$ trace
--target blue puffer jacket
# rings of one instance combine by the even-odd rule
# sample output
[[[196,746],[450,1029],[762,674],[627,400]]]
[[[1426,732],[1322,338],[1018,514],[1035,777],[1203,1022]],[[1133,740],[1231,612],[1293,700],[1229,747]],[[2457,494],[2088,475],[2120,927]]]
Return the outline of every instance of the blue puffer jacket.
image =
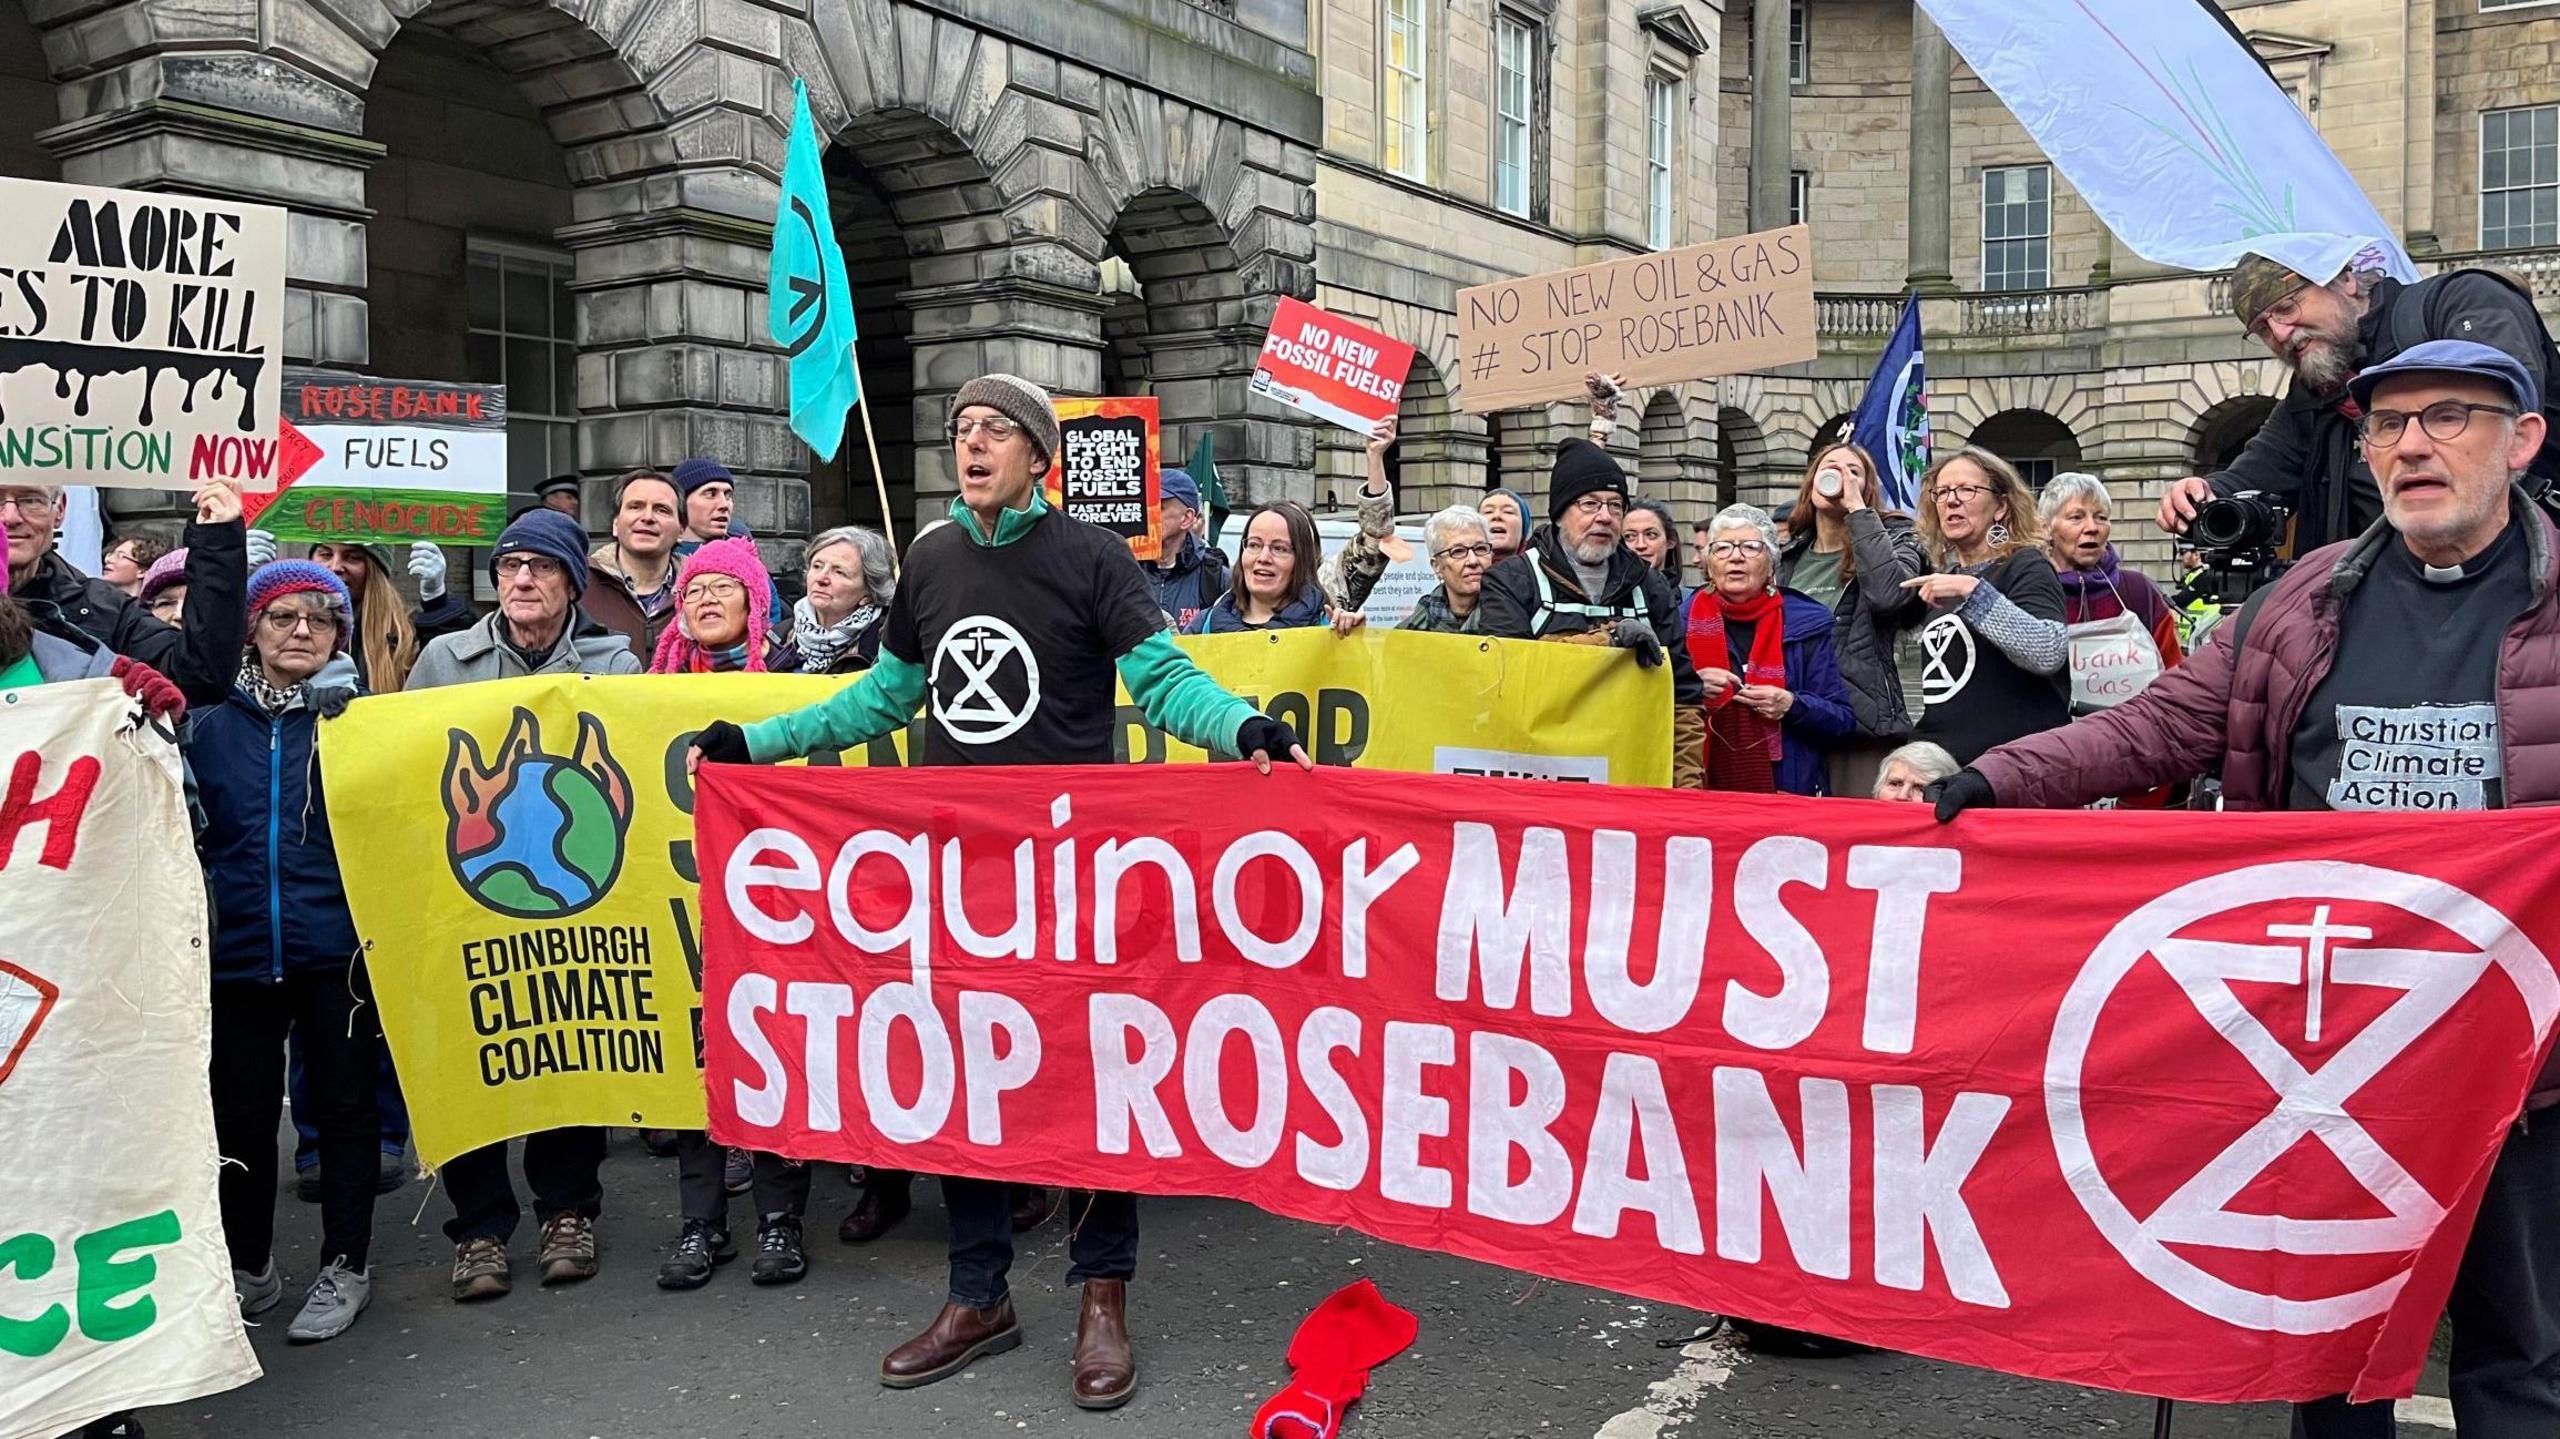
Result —
[[[348,966],[358,945],[334,851],[315,753],[316,715],[301,707],[270,717],[244,692],[235,689],[222,705],[193,715],[189,754],[207,821],[200,843],[216,915],[212,979],[275,981],[288,974]]]
[[[1819,797],[1831,793],[1825,752],[1855,733],[1856,721],[1849,692],[1842,676],[1835,648],[1836,619],[1832,610],[1798,591],[1783,588],[1784,658],[1787,688],[1796,699],[1782,720],[1782,752],[1775,779],[1779,792]],[[1716,622],[1716,595],[1711,588],[1701,587],[1692,594],[1690,611],[1683,616],[1690,628]]]
[[[1232,591],[1221,595],[1209,609],[1201,613],[1186,632],[1196,634],[1218,634],[1314,627],[1329,624],[1324,590],[1319,586],[1311,586],[1295,600],[1279,610],[1267,621],[1257,624],[1247,622],[1235,602]]]

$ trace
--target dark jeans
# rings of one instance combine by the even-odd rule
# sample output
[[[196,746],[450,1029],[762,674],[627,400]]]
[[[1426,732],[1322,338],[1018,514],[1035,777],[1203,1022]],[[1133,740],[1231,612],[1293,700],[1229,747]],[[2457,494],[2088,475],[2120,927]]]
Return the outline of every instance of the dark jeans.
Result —
[[[296,1027],[305,1033],[311,1093],[307,1116],[319,1130],[322,1212],[321,1261],[367,1267],[372,1226],[380,1122],[374,1097],[384,1041],[362,969],[335,968],[287,975],[281,982],[231,981],[212,985],[210,1085],[218,1146],[226,1161],[219,1175],[220,1210],[234,1268],[262,1270],[272,1250],[287,1031]]]
[[[606,1131],[596,1126],[540,1131],[524,1139],[523,1164],[526,1181],[533,1194],[537,1219],[545,1223],[562,1212],[576,1212],[593,1219],[601,1210],[600,1168],[606,1153]],[[444,1226],[448,1238],[457,1244],[479,1236],[509,1241],[522,1214],[507,1168],[505,1143],[499,1143],[459,1155],[444,1166],[440,1175],[457,1212]]]
[[[728,1222],[729,1195],[725,1186],[726,1150],[699,1131],[689,1131],[678,1134],[679,1181],[683,1219],[710,1221],[726,1230]],[[779,1213],[798,1218],[805,1214],[811,1186],[811,1170],[807,1164],[790,1162],[775,1154],[755,1150],[752,1154],[752,1198],[758,1218]]]
[[[2529,1116],[2530,1126],[2510,1131],[2496,1163],[2449,1298],[2451,1399],[2460,1439],[2547,1439],[2560,1434],[2560,1109]],[[2389,1402],[2352,1405],[2335,1397],[2295,1407],[2295,1439],[2391,1439],[2396,1432]]]
[[[1011,1215],[1013,1186],[1002,1181],[946,1177],[942,1181],[949,1226],[949,1300],[966,1308],[987,1309],[1008,1295],[1007,1274],[1014,1255]],[[1073,1190],[1066,1197],[1067,1220],[1070,1227],[1071,1285],[1089,1279],[1127,1279],[1133,1277],[1137,1254],[1138,1225],[1136,1196],[1127,1193]]]
[[[298,1141],[293,1160],[297,1173],[308,1173],[318,1165],[318,1128],[310,1119],[302,1036],[298,1026],[287,1039],[287,1094]],[[388,1048],[384,1046],[376,1097],[380,1131],[380,1151],[385,1158],[397,1162],[405,1153],[410,1133],[408,1113]]]

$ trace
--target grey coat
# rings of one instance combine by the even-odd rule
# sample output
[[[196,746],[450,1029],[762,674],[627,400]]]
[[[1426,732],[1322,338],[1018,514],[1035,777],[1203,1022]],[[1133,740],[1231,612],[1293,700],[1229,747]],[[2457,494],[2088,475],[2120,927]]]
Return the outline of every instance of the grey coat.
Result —
[[[529,668],[500,635],[503,614],[494,612],[459,632],[438,637],[426,645],[404,688],[412,691],[456,684],[547,674],[627,675],[643,673],[643,666],[624,636],[602,628],[573,607],[569,627],[538,667]]]
[[[1912,726],[1894,653],[1895,640],[1913,614],[1904,582],[1931,572],[1910,517],[1867,509],[1846,515],[1856,573],[1835,604],[1835,650],[1861,738],[1897,743],[1908,738]],[[1810,527],[1783,545],[1777,575],[1780,586],[1792,586],[1798,562],[1811,550],[1816,535]]]
[[[30,651],[41,681],[47,684],[110,676],[117,655],[102,645],[83,646],[38,630],[33,634]]]

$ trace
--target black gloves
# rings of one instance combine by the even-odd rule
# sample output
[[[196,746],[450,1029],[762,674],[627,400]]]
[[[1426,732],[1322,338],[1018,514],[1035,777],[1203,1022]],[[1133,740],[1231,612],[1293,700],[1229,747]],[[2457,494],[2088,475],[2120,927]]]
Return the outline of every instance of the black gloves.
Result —
[[[1964,810],[1971,807],[1997,808],[1998,801],[1987,779],[1972,767],[1966,767],[1947,779],[1932,783],[1923,793],[1923,798],[1935,802],[1935,820],[1943,824],[1951,821]]]
[[[1664,651],[1658,637],[1649,625],[1640,619],[1627,618],[1619,621],[1613,633],[1612,645],[1630,650],[1644,669],[1659,667],[1664,661]]]
[[[1288,725],[1267,715],[1257,713],[1243,722],[1239,728],[1236,743],[1241,756],[1250,759],[1258,752],[1275,761],[1287,760],[1299,740]]]
[[[750,764],[754,762],[742,729],[731,722],[719,720],[706,725],[693,741],[704,763]]]

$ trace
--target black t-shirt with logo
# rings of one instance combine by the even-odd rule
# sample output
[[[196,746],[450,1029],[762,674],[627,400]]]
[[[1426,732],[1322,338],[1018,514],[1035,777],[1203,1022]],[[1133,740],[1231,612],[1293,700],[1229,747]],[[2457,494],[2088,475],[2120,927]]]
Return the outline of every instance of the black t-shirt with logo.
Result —
[[[2287,806],[2292,809],[2436,811],[2502,808],[2503,759],[2495,700],[2499,652],[2510,627],[2532,604],[2527,543],[2513,523],[2483,553],[2459,567],[2461,577],[2429,572],[2403,542],[2387,541],[2365,579],[2347,596],[2333,665],[2311,695],[2293,733]]]
[[[1919,629],[1924,709],[1913,738],[1938,743],[1966,765],[1998,745],[2068,723],[2068,667],[2052,675],[2038,674],[2017,664],[1990,638],[1979,633],[1960,615],[1961,603],[1935,607]],[[2050,562],[2039,549],[2019,549],[2003,559],[1958,571],[1976,575],[2031,618],[2062,622],[2066,599]]]
[[[1151,588],[1121,537],[1048,509],[1023,536],[999,547],[980,545],[957,523],[938,528],[915,543],[885,625],[883,648],[927,672],[929,721],[922,764],[1046,764],[1111,763],[1117,658],[1164,628],[1164,621]]]

